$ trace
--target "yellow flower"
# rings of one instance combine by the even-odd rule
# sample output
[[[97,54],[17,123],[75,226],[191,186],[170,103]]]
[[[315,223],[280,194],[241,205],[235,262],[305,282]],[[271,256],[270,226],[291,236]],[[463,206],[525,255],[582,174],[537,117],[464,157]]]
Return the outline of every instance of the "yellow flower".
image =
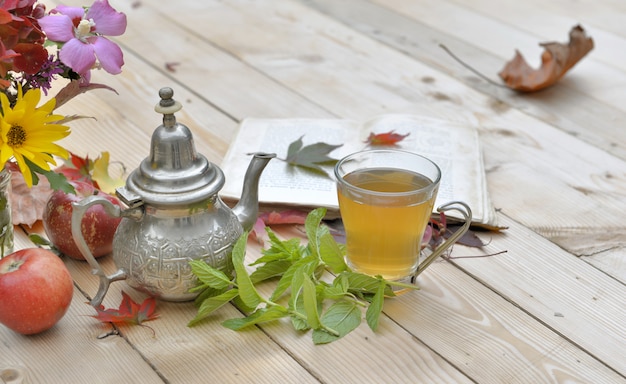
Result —
[[[37,106],[40,100],[41,94],[40,89],[31,89],[24,93],[19,85],[16,104],[11,108],[9,100],[5,94],[0,92],[0,146],[0,167],[13,157],[15,159],[29,188],[33,183],[33,171],[29,166],[29,162],[46,171],[51,171],[50,164],[55,165],[54,155],[67,159],[69,155],[68,151],[54,142],[70,135],[69,127],[57,123],[65,117],[52,114],[57,100],[53,98],[39,108]]]

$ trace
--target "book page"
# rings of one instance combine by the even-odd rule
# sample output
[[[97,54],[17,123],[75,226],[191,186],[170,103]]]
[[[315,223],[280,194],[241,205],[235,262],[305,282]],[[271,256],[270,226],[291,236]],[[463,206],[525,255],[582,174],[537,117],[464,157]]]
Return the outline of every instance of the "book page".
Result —
[[[245,172],[253,152],[275,152],[278,158],[285,158],[290,144],[302,137],[304,146],[318,142],[341,146],[329,154],[332,158],[339,159],[351,153],[370,148],[366,143],[367,137],[372,134],[392,132],[408,136],[391,147],[416,153],[428,158],[438,165],[442,173],[442,178],[435,207],[451,201],[463,201],[471,207],[474,222],[496,227],[496,217],[487,192],[482,153],[476,128],[468,124],[412,115],[383,115],[362,124],[350,120],[334,119],[247,119],[242,122],[236,137],[224,159],[222,166],[226,176],[226,183],[220,194],[227,200],[237,200],[241,193]],[[305,208],[326,207],[331,211],[338,212],[338,203],[332,166],[325,166],[328,178],[290,165],[279,159],[272,159],[262,174],[259,183],[259,200],[262,205],[288,208],[301,207]],[[448,216],[462,218],[451,211]]]
[[[226,183],[220,194],[227,199],[238,199],[242,190],[244,175],[251,157],[249,153],[258,151],[276,153],[278,158],[285,158],[290,144],[302,137],[304,146],[318,142],[341,146],[330,153],[331,157],[337,159],[363,148],[365,144],[359,141],[359,127],[356,122],[337,119],[247,119],[242,122],[237,135],[224,159],[222,166],[226,176]],[[325,166],[328,177],[292,166],[279,159],[272,159],[262,173],[259,183],[259,201],[264,204],[289,206],[324,207],[334,210],[339,209],[332,166]]]
[[[486,196],[486,188],[483,163],[478,134],[475,128],[465,124],[411,115],[386,115],[371,120],[364,125],[364,131],[368,132],[381,133],[393,131],[398,134],[409,135],[395,145],[396,148],[420,154],[436,163],[441,170],[442,178],[434,208],[451,201],[462,201],[468,204],[472,210],[474,221],[483,221],[485,217],[483,196]]]

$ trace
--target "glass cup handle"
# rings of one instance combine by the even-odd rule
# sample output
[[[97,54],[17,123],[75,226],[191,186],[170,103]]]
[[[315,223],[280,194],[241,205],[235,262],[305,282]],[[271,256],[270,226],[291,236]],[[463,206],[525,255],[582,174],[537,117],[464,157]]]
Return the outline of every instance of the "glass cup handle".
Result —
[[[426,259],[419,264],[417,269],[410,280],[414,282],[418,275],[422,272],[446,250],[458,240],[462,236],[467,232],[471,224],[472,214],[470,207],[466,203],[458,201],[453,201],[436,208],[439,213],[453,210],[459,212],[463,215],[465,221],[462,227],[460,228],[443,243],[436,248]]]
[[[119,217],[123,215],[120,207],[113,204],[104,197],[94,195],[86,198],[80,201],[72,203],[73,208],[72,213],[71,226],[72,234],[78,248],[92,268],[92,274],[99,276],[100,280],[99,290],[89,303],[94,307],[100,306],[109,287],[112,282],[125,279],[128,275],[122,268],[110,275],[106,275],[93,255],[82,234],[81,225],[83,216],[90,207],[94,205],[102,205],[107,213],[114,217]]]

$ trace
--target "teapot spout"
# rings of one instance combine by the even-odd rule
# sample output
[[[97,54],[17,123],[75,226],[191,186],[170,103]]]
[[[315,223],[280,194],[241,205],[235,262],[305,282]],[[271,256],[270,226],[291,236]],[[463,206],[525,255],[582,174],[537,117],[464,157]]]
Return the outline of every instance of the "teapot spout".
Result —
[[[233,209],[234,212],[245,231],[249,231],[253,226],[257,218],[259,209],[258,192],[259,179],[263,170],[271,159],[277,156],[275,154],[258,152],[253,154],[253,157],[249,165],[244,178],[243,188],[241,197],[239,201]]]

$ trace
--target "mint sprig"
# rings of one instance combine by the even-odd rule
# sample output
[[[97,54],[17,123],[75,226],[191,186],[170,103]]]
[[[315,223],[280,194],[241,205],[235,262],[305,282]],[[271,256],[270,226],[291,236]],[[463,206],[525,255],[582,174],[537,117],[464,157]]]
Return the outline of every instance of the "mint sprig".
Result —
[[[249,315],[227,320],[221,324],[233,330],[240,330],[253,325],[289,317],[295,330],[300,331],[313,330],[312,339],[315,344],[329,343],[348,334],[361,324],[364,310],[367,324],[373,331],[377,329],[385,298],[395,296],[393,286],[414,289],[419,289],[414,285],[388,281],[379,276],[375,277],[351,271],[344,261],[345,247],[335,241],[327,227],[321,223],[326,211],[323,207],[309,212],[305,224],[308,243],[302,246],[299,238],[280,240],[270,228],[266,228],[269,238],[269,247],[262,251],[262,256],[249,265],[256,268],[250,274],[244,264],[247,233],[242,234],[235,245],[231,255],[236,277],[232,278],[202,261],[196,260],[190,262],[191,267],[200,284],[192,290],[201,293],[195,301],[199,311],[187,326],[193,326],[210,317],[213,312],[230,302]],[[264,297],[257,289],[257,285],[272,280],[276,281],[274,290],[269,297]]]

